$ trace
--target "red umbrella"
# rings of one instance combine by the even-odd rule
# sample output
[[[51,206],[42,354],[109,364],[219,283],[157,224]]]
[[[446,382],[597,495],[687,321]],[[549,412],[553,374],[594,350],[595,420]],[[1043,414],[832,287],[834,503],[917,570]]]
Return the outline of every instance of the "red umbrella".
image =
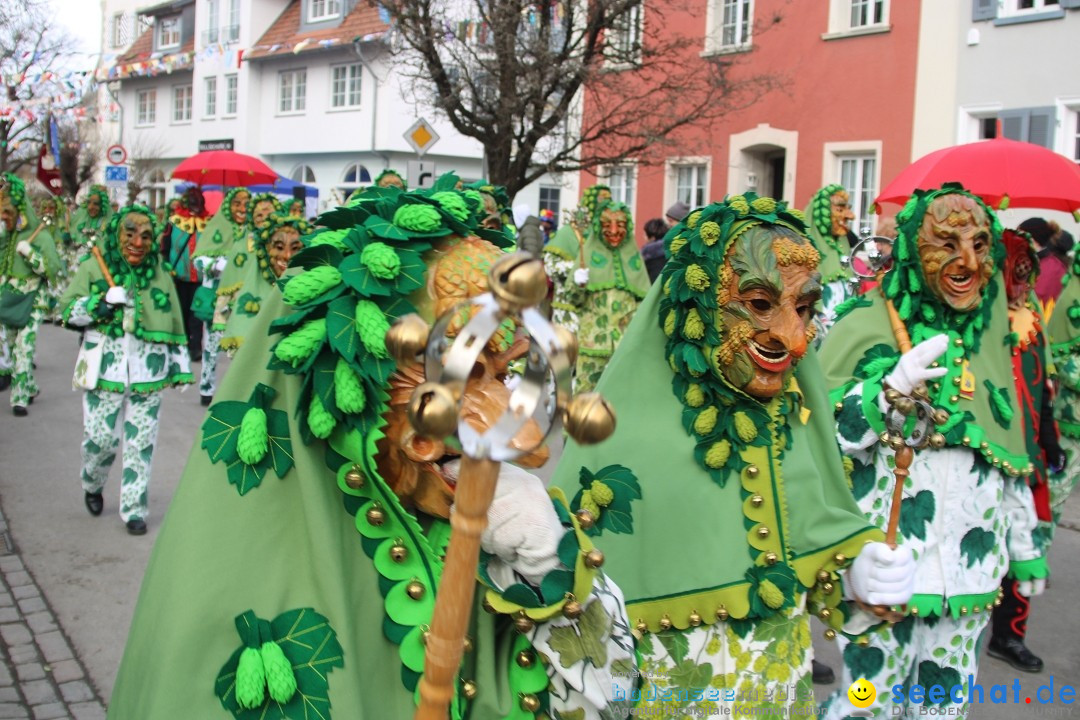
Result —
[[[200,152],[181,162],[172,173],[172,177],[202,185],[216,185],[234,187],[274,183],[278,174],[256,157],[226,150]]]
[[[1026,207],[1075,212],[1080,208],[1080,166],[1063,156],[1041,146],[999,137],[938,150],[915,161],[886,186],[876,200],[879,206],[883,203],[904,204],[915,189],[934,189],[948,182],[958,182],[993,208]]]

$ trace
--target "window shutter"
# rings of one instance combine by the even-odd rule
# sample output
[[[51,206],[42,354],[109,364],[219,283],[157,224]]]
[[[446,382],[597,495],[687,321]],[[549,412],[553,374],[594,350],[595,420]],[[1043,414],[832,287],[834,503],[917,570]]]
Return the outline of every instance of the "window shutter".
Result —
[[[1009,139],[1021,141],[1027,141],[1029,114],[1029,110],[1008,110],[999,112],[1002,129],[1002,136]]]
[[[1027,141],[1053,150],[1055,117],[1055,107],[1050,107],[1036,108],[1030,109],[1030,115]]]
[[[1065,8],[1080,8],[1080,0],[1060,0],[1060,7]]]
[[[973,21],[977,21],[992,20],[996,17],[997,5],[998,0],[972,0],[973,10]]]

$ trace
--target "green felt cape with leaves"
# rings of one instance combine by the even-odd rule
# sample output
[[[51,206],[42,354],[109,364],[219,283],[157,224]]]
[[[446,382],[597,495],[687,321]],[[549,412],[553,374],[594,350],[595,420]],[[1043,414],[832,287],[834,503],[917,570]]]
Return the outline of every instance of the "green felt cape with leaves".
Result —
[[[46,280],[52,282],[63,267],[57,251],[54,239],[48,227],[43,227],[34,235],[40,223],[36,214],[24,200],[20,209],[19,225],[14,233],[1,232],[0,241],[0,277],[23,279],[37,277],[27,261],[16,249],[19,242],[28,241],[34,236],[32,245],[43,256],[46,267]]]
[[[821,189],[813,197],[805,212],[808,234],[821,255],[818,269],[822,276],[822,282],[826,284],[838,280],[850,278],[853,274],[850,268],[845,268],[841,262],[841,256],[850,256],[851,248],[847,235],[838,238],[832,234],[831,203],[831,196],[844,188],[840,185],[834,184]]]
[[[244,249],[251,230],[246,214],[244,221],[238,224],[233,221],[230,209],[232,199],[239,192],[251,193],[244,188],[233,188],[226,194],[218,211],[208,222],[205,228],[199,235],[194,253],[194,257],[231,257],[235,249]]]
[[[668,623],[681,630],[690,626],[695,613],[707,624],[725,618],[756,620],[801,600],[802,593],[835,607],[840,601],[839,583],[824,585],[868,541],[882,536],[862,518],[846,484],[844,467],[835,443],[832,416],[814,353],[800,361],[793,384],[766,404],[733,388],[707,358],[713,353],[690,335],[681,335],[666,319],[671,314],[695,313],[711,329],[717,304],[711,283],[698,292],[684,278],[715,278],[729,242],[745,230],[768,221],[802,233],[802,223],[784,204],[748,193],[694,212],[665,238],[672,258],[638,311],[596,389],[613,405],[618,423],[613,437],[596,446],[567,445],[552,483],[574,497],[572,507],[599,511],[596,543],[606,554],[605,570],[622,588],[631,620],[656,633]],[[831,622],[842,623],[842,612],[833,612]],[[592,497],[583,502],[586,487]]]
[[[586,267],[589,271],[589,281],[585,288],[590,291],[599,291],[614,288],[622,289],[642,299],[649,290],[651,283],[633,236],[633,225],[629,209],[624,205],[607,203],[594,213],[591,228],[584,233],[584,244],[580,243],[572,227],[567,224],[560,228],[543,250],[574,262],[577,267]],[[625,210],[627,218],[627,235],[617,248],[612,248],[603,240],[600,228],[600,219],[606,207]],[[578,259],[583,253],[584,261]]]

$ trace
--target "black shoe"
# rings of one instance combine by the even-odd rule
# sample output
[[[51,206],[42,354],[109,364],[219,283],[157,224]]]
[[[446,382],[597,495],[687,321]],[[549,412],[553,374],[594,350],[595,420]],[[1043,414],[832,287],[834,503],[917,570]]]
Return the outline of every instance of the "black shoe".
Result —
[[[26,407],[20,406],[13,406],[13,414],[17,417],[24,417],[28,416],[28,411]]]
[[[145,535],[147,531],[147,526],[144,520],[140,518],[134,518],[126,522],[127,531],[132,535]]]
[[[814,684],[825,685],[831,684],[835,682],[835,675],[833,670],[827,665],[816,660],[812,660],[812,680]]]
[[[91,515],[96,516],[100,516],[103,510],[103,497],[101,493],[96,493],[84,492],[84,501],[87,508]]]
[[[30,398],[28,404],[31,405],[33,404],[35,399],[40,393],[40,391],[37,391],[39,392],[33,394]]]
[[[12,380],[11,375],[0,375],[0,391],[6,390],[10,387]]]
[[[210,405],[213,401],[213,395],[202,395],[200,398],[201,405],[205,407]]]
[[[1022,639],[1015,637],[1009,637],[1000,641],[995,637],[990,640],[988,647],[988,654],[992,657],[1005,661],[1017,670],[1030,673],[1038,673],[1042,671],[1044,664],[1042,660],[1028,649]]]

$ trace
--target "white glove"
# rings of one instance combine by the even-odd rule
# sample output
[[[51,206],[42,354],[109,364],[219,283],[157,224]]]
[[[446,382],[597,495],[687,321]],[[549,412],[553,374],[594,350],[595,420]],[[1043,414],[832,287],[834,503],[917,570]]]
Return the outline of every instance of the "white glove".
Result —
[[[589,281],[589,272],[588,268],[577,268],[574,273],[574,282],[578,285],[584,287]]]
[[[32,251],[32,247],[30,243],[24,240],[17,243],[16,248],[16,252],[24,257],[28,257]]]
[[[1030,598],[1041,594],[1045,591],[1046,585],[1046,578],[1034,578],[1036,579],[1018,581],[1016,586],[1017,592],[1025,597]]]
[[[122,286],[113,286],[105,293],[105,302],[113,306],[126,305],[128,304],[128,295],[126,289]]]
[[[948,335],[939,334],[916,345],[909,351],[903,354],[892,372],[884,378],[886,385],[904,395],[910,395],[913,389],[921,383],[944,375],[947,371],[946,367],[930,368],[931,364],[939,359],[948,348]]]
[[[227,260],[224,256],[220,256],[214,263],[212,267],[213,273],[216,276],[220,276],[223,271],[227,265]]]
[[[910,548],[902,546],[892,550],[884,542],[867,543],[846,573],[846,579],[851,597],[870,605],[902,605],[910,600],[914,592],[916,566]]]
[[[545,575],[561,565],[557,554],[558,545],[566,531],[559,521],[543,483],[538,477],[507,463],[502,463],[493,501],[488,512],[488,526],[481,537],[481,548],[496,556],[531,583],[538,585]]]

